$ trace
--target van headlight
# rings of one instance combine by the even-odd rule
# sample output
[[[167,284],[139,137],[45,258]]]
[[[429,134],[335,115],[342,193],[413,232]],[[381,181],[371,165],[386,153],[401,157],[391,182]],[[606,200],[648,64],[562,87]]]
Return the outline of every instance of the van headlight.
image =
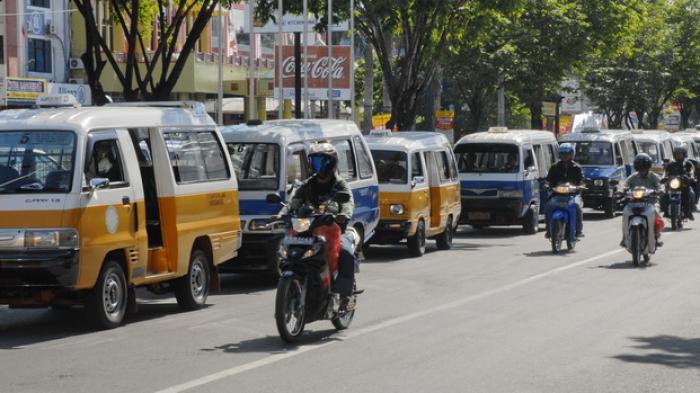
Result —
[[[500,190],[497,195],[501,198],[522,198],[523,194],[521,190]]]
[[[397,215],[401,215],[404,214],[405,210],[405,208],[403,204],[392,204],[389,209],[391,214]]]
[[[311,224],[311,220],[307,218],[292,218],[292,228],[297,232],[302,233],[300,232],[305,232],[310,228]]]
[[[25,233],[25,237],[24,242],[25,248],[32,249],[77,249],[79,246],[79,237],[77,231],[74,229],[43,229],[39,230],[27,230]]]
[[[594,179],[593,185],[596,186],[600,187],[605,185],[605,181],[602,179],[596,179],[595,181]]]

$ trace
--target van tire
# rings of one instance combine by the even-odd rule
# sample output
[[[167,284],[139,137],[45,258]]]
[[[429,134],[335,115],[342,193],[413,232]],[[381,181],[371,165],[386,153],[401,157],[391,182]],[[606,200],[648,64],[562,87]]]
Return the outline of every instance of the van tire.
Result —
[[[202,250],[195,249],[192,253],[187,274],[175,280],[175,295],[179,306],[188,311],[200,309],[204,307],[210,290],[211,280],[211,276],[210,272],[211,266],[207,256]]]
[[[614,218],[615,216],[615,203],[614,199],[610,198],[611,199],[606,199],[603,204],[604,216],[607,218]]]
[[[421,218],[417,224],[416,233],[412,236],[407,239],[407,243],[408,249],[412,257],[419,257],[424,255],[426,246],[425,223]]]
[[[436,237],[436,245],[439,250],[448,250],[452,248],[453,238],[454,234],[453,221],[452,216],[448,216],[447,224],[444,231]]]
[[[88,323],[97,329],[103,330],[116,328],[121,325],[125,317],[128,303],[128,289],[125,274],[121,265],[116,260],[107,260],[104,264],[101,270],[95,285],[89,292],[86,300],[85,309],[86,316]]]
[[[525,234],[532,235],[537,234],[539,230],[539,210],[537,205],[532,205],[528,210],[524,218],[523,229]]]

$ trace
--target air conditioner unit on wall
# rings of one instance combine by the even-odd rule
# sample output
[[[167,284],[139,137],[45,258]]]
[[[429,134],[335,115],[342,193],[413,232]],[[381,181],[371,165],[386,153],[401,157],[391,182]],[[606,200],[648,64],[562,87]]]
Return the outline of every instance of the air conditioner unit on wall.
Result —
[[[71,70],[79,70],[84,69],[84,65],[81,59],[79,58],[70,58],[69,62],[69,66]]]

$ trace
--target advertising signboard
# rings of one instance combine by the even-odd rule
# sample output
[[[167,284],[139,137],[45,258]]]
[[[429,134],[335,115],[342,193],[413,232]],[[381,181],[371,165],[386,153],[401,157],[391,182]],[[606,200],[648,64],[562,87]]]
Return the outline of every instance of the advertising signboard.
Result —
[[[48,88],[48,82],[46,79],[38,78],[22,78],[8,77],[6,80],[6,90],[7,104],[10,105],[31,106],[35,104],[37,98],[47,92]]]
[[[329,71],[333,80],[333,100],[350,100],[351,95],[350,76],[351,69],[350,58],[350,46],[333,46],[331,62],[328,58],[328,46],[308,46],[308,59],[301,67],[302,79],[308,76],[309,100],[326,100],[328,96],[328,77]],[[282,74],[283,98],[288,99],[294,98],[294,88],[295,62],[293,46],[283,46]],[[276,89],[280,86],[277,74],[275,84]]]

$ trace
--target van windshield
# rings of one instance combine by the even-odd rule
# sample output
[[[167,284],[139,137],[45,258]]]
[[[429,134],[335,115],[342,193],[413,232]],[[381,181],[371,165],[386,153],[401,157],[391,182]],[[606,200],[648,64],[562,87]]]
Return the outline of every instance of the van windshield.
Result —
[[[407,168],[407,155],[405,152],[381,150],[372,150],[372,156],[377,170],[378,180],[379,184],[407,184],[407,177],[408,173]]]
[[[647,154],[651,157],[654,162],[660,162],[659,153],[656,143],[650,142],[637,142],[641,154],[642,152]]]
[[[581,165],[597,166],[604,165],[613,165],[613,147],[611,142],[575,142],[575,151],[574,160]]]
[[[0,194],[25,193],[68,193],[71,189],[75,150],[75,133],[67,131],[1,131],[0,136]]]
[[[259,143],[228,143],[228,148],[238,181],[239,190],[277,190],[279,183],[279,146],[275,144]]]
[[[455,147],[455,153],[457,157],[459,169],[460,173],[515,173],[519,171],[519,150],[517,145],[507,144],[471,143],[467,144],[462,144]]]

